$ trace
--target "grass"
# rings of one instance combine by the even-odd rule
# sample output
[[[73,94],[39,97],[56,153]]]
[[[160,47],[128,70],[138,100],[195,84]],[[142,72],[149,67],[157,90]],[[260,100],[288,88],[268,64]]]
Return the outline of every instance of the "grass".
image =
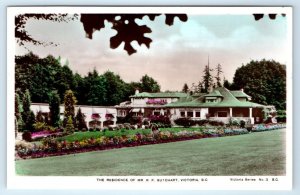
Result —
[[[149,129],[144,129],[130,130],[120,129],[122,130],[110,131],[104,131],[106,132],[100,131],[95,131],[79,132],[75,132],[74,134],[58,138],[56,139],[59,141],[65,140],[68,141],[76,141],[76,140],[80,141],[84,139],[87,139],[92,137],[95,138],[103,136],[110,137],[126,135],[133,135],[138,133],[143,134],[148,134],[152,131]],[[178,132],[183,130],[183,128],[181,127],[174,127],[170,128],[162,128],[159,130],[163,131]],[[203,129],[200,127],[191,127],[189,128],[184,128],[185,130],[192,131],[199,131]]]
[[[192,175],[211,176],[244,175],[251,176],[260,175],[285,175],[285,129],[277,130],[249,134],[237,136],[204,139],[185,141],[163,144],[141,146],[139,147],[115,149],[103,151],[90,152],[71,155],[16,161],[16,173],[19,175],[42,176],[102,176],[143,175],[148,176],[153,175],[157,176],[164,175]]]

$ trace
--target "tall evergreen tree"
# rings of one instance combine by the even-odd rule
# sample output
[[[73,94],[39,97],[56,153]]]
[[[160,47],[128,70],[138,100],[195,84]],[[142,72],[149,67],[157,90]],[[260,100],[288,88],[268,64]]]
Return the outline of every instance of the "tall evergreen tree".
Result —
[[[64,109],[65,107],[64,114],[64,124],[66,124],[68,120],[69,122],[69,117],[74,123],[75,111],[75,106],[77,102],[76,97],[74,95],[72,90],[68,90],[65,92],[64,99]]]
[[[213,83],[213,78],[211,73],[212,69],[210,69],[209,64],[208,62],[208,65],[206,65],[203,72],[204,74],[202,78],[202,82],[204,86],[202,87],[204,87],[204,91],[205,93],[209,92],[209,88],[212,87]]]
[[[52,91],[49,95],[49,101],[50,117],[50,122],[52,126],[57,127],[59,126],[60,116],[60,98],[58,93],[56,92],[58,91]]]
[[[76,127],[80,130],[84,129],[82,128],[87,128],[86,122],[85,121],[85,117],[83,113],[82,113],[80,108],[79,108],[77,113],[76,116]]]
[[[24,129],[26,130],[33,131],[33,125],[35,122],[35,118],[34,113],[30,110],[31,100],[30,93],[28,89],[26,89],[23,99],[23,107],[22,118],[24,122]]]
[[[22,114],[21,114],[23,111],[22,103],[20,99],[20,97],[16,92],[15,94],[15,110],[16,124],[17,126],[15,127],[19,130],[22,130],[23,129],[23,125]]]
[[[182,90],[183,93],[188,93],[189,92],[189,88],[187,84],[188,83],[185,83]]]
[[[216,77],[215,75],[216,83],[216,87],[221,87],[222,86],[221,81],[221,73],[223,73],[222,68],[220,64],[218,64],[215,70],[216,70]]]

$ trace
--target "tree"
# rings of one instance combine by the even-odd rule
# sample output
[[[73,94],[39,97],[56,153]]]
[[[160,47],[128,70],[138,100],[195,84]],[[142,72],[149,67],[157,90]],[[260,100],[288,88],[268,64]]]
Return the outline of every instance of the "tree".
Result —
[[[55,82],[56,88],[57,91],[60,96],[61,100],[62,99],[64,94],[66,90],[74,90],[74,89],[76,85],[74,76],[72,71],[69,67],[67,62],[64,66],[60,67],[60,70],[55,77],[56,78]]]
[[[188,83],[185,83],[182,90],[183,93],[188,93],[189,92],[189,88],[187,84]]]
[[[80,130],[84,129],[83,128],[87,129],[87,124],[86,126],[85,117],[83,113],[82,113],[80,108],[79,108],[77,113],[76,116],[76,127]]]
[[[72,121],[72,122],[74,121],[75,113],[75,106],[77,102],[76,97],[74,95],[72,90],[68,90],[65,92],[64,99],[64,109],[65,107],[64,113],[64,117],[65,123],[63,124],[65,124],[69,121],[69,117]]]
[[[22,103],[20,99],[20,97],[16,92],[15,94],[15,111],[16,123],[17,127],[16,127],[18,130],[22,130],[23,129],[23,125],[22,114],[21,114],[23,111]]]
[[[223,82],[223,87],[228,88],[226,89],[231,89],[232,88],[232,84],[227,80],[226,81],[225,76]]]
[[[85,89],[84,89],[87,96],[86,98],[85,96],[85,102],[89,105],[105,105],[107,100],[107,91],[106,81],[104,77],[105,76],[100,76],[96,70],[94,68],[93,72],[89,72],[87,77],[84,78],[85,85]]]
[[[141,90],[144,92],[148,92],[152,93],[156,92],[160,92],[160,86],[157,81],[155,81],[151,76],[150,78],[147,74],[143,76],[140,81],[141,83]]]
[[[210,87],[212,87],[213,82],[213,78],[211,73],[212,69],[209,68],[209,64],[207,65],[206,65],[203,72],[204,74],[202,78],[202,82],[204,86],[203,85],[204,89],[203,91],[206,93],[209,92]]]
[[[31,100],[30,94],[28,88],[25,92],[23,99],[23,107],[22,118],[24,122],[24,129],[27,130],[31,131],[35,128],[33,128],[33,124],[35,123],[35,118],[34,113],[30,110]]]
[[[36,117],[36,122],[44,123],[44,119],[41,111],[38,111]]]
[[[74,127],[73,123],[72,116],[68,116],[66,123],[66,132],[68,133],[72,133],[74,131]]]
[[[260,61],[251,61],[247,64],[242,66],[236,70],[233,81],[233,88],[237,89],[241,89],[243,88],[245,92],[251,96],[253,101],[258,103],[265,104],[269,104],[273,105],[278,109],[286,109],[286,73],[285,66],[273,60],[266,60],[264,59]]]
[[[221,81],[221,73],[223,73],[222,68],[220,64],[218,64],[215,70],[217,71],[215,78],[216,80],[216,87],[221,87],[222,86]]]
[[[53,127],[57,127],[59,126],[60,116],[60,98],[58,93],[56,92],[58,91],[52,91],[49,95],[49,101],[50,117],[50,122]]]
[[[110,71],[106,71],[103,75],[103,76],[105,80],[106,100],[106,103],[103,105],[115,105],[120,103],[121,102],[125,99],[126,99],[124,92],[125,88],[125,82],[121,79],[119,75],[117,75]]]

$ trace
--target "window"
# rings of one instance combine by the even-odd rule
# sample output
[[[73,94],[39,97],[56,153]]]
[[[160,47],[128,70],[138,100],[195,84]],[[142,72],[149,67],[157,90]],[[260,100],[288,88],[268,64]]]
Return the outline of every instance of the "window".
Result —
[[[196,111],[195,113],[195,117],[200,118],[201,114],[200,115],[200,111]]]
[[[188,111],[187,113],[187,117],[193,117],[193,112],[192,111]]]
[[[227,117],[227,112],[223,111],[222,112],[218,112],[218,117]]]
[[[216,99],[206,99],[206,102],[210,103],[217,102]]]
[[[160,115],[160,111],[153,111],[153,115],[159,116]]]
[[[180,111],[180,115],[181,117],[185,117],[185,111]]]

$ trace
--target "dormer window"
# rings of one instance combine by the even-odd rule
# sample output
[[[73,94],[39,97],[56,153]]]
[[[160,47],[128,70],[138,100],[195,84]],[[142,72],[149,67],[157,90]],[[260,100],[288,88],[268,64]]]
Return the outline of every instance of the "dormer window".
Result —
[[[218,98],[216,97],[206,97],[206,103],[214,103],[218,102]]]

